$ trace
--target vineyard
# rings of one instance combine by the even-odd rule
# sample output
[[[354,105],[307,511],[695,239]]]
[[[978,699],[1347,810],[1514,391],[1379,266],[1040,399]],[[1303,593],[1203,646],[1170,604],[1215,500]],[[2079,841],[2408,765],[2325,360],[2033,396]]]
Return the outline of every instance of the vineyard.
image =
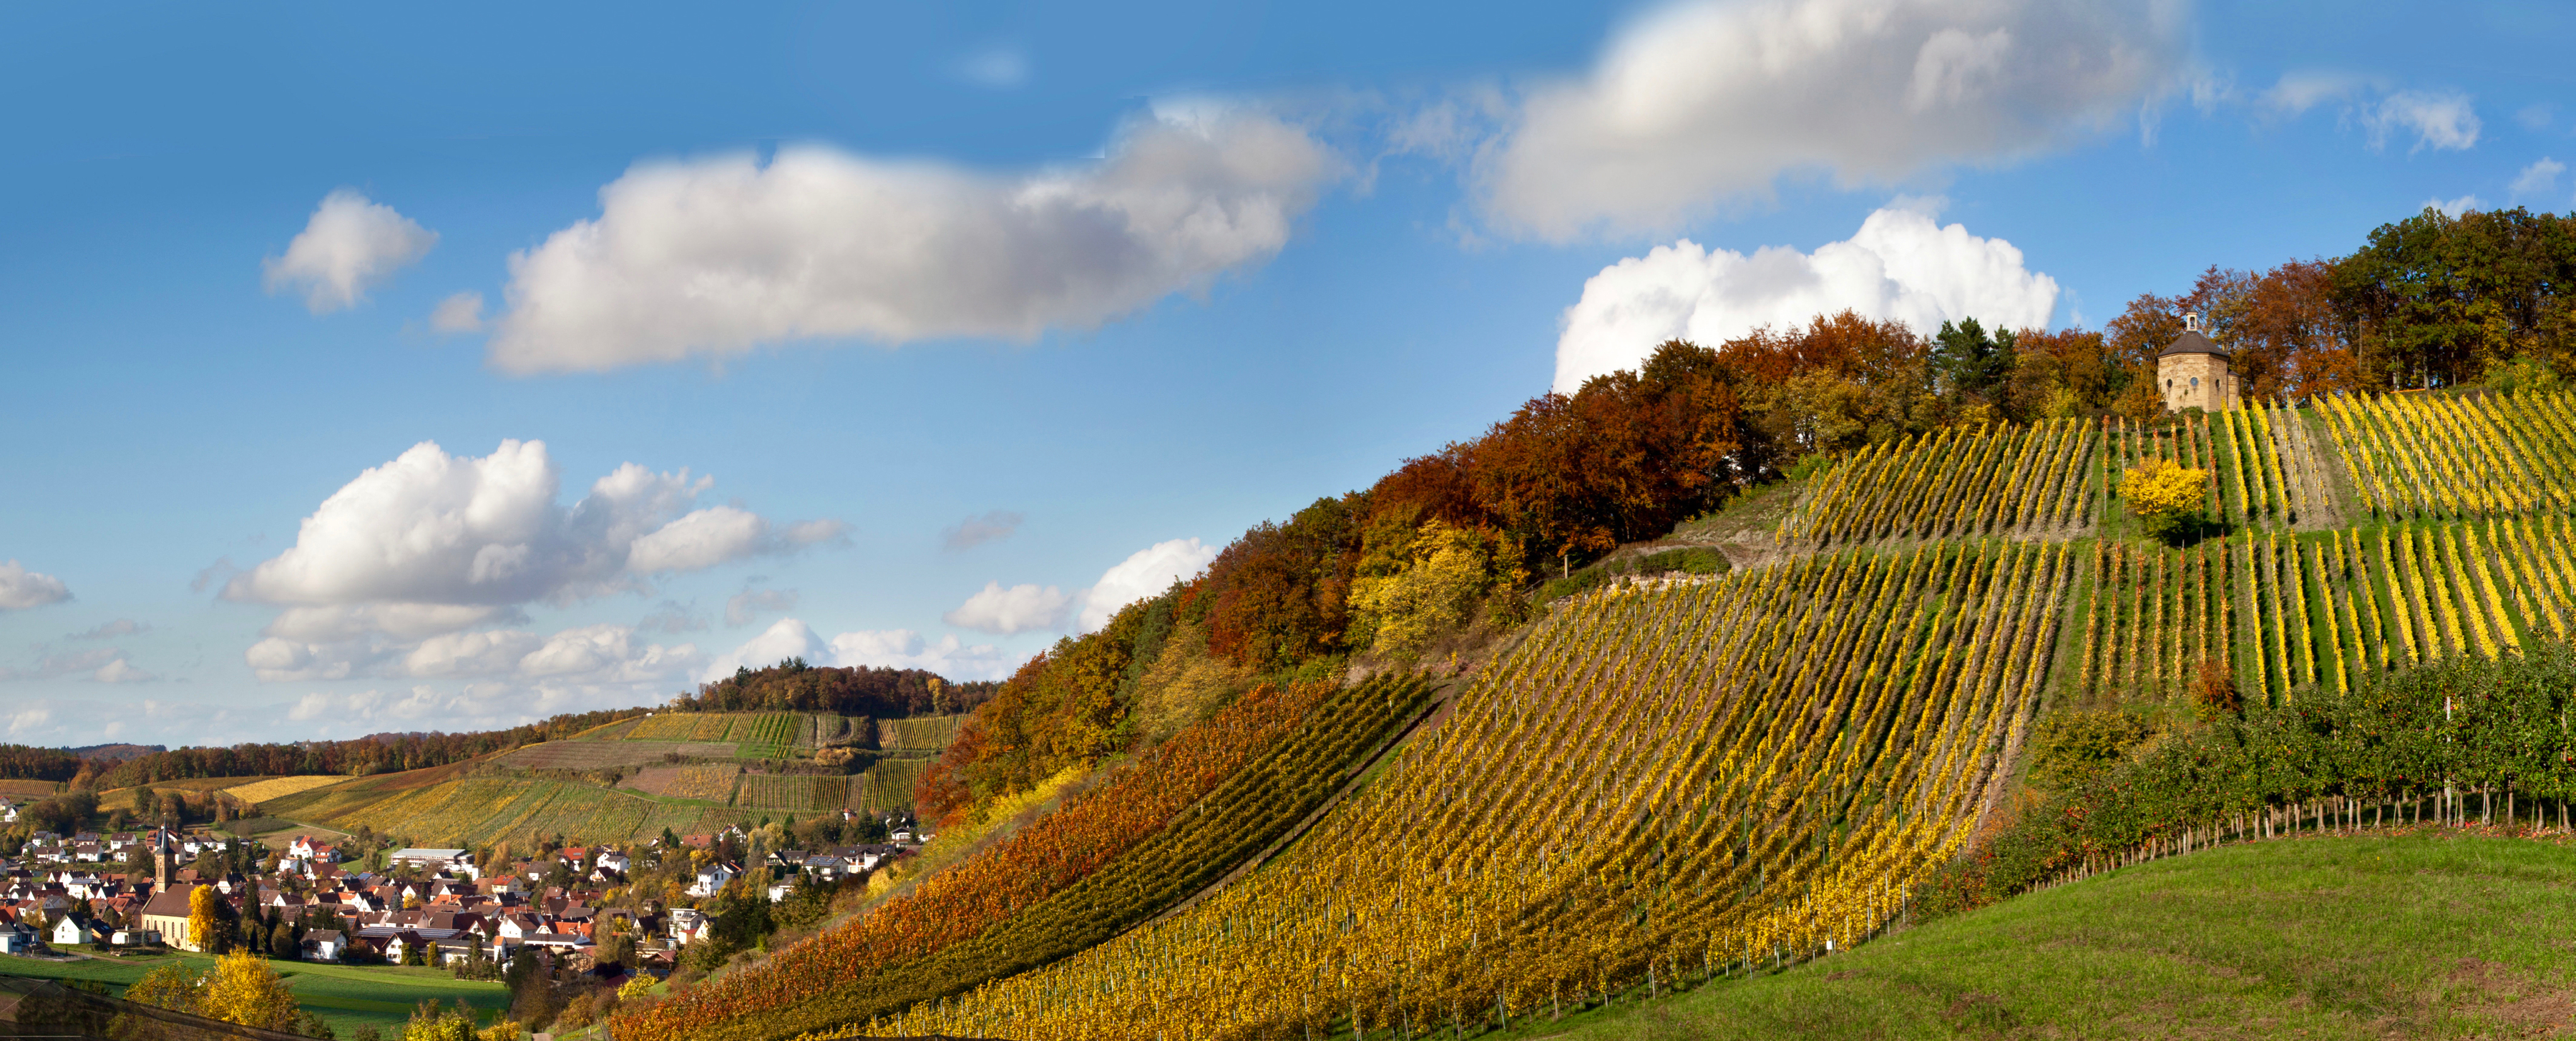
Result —
[[[892,758],[880,760],[866,771],[848,779],[848,808],[864,812],[883,811],[912,805],[914,794],[929,765],[929,759]]]
[[[879,747],[891,750],[923,750],[934,751],[946,748],[955,738],[959,726],[966,717],[951,715],[877,721]]]
[[[553,780],[474,776],[394,791],[365,789],[363,781],[299,794],[266,805],[271,813],[351,832],[364,823],[378,831],[409,836],[424,842],[472,846],[537,834],[617,840],[649,838],[668,828],[679,832],[704,831],[733,821],[726,810],[669,804],[584,783]]]
[[[1461,696],[1449,720],[1279,862],[1190,910],[1050,967],[850,1032],[1035,1038],[1279,1036],[1388,1029],[1410,1034],[1563,1010],[1636,986],[1741,971],[1863,939],[1902,908],[1918,875],[1947,857],[1991,800],[2035,702],[2075,562],[2065,548],[1976,541],[1907,553],[1826,555],[1704,584],[1614,588],[1562,610]]]
[[[1271,695],[1264,738],[1224,743],[1231,766],[1200,769],[1186,785],[1153,764],[1090,793],[871,916],[618,1021],[621,1038],[979,1035],[1020,1039],[1409,1037],[1464,1033],[1791,963],[1874,936],[1996,818],[2040,716],[2063,709],[2122,711],[2168,722],[2242,710],[2244,720],[2354,718],[2381,678],[2421,665],[2506,662],[2559,653],[2576,616],[2576,397],[2399,394],[2189,414],[2146,425],[2111,418],[1949,429],[1865,448],[1796,483],[1766,562],[1711,577],[1630,578],[1553,604],[1357,785],[1346,771],[1429,691],[1385,684]],[[2229,781],[2230,804],[2180,837],[2144,833],[2164,853],[2331,804],[2316,792]],[[2123,497],[2123,473],[2169,460],[2205,480],[2191,525],[2153,528]],[[921,760],[887,759],[846,785],[849,806],[908,802]],[[940,747],[953,737],[955,718],[876,721],[882,748]],[[2049,872],[2129,862],[2118,846],[2050,852]],[[2253,762],[2266,753],[2187,730],[2172,748]],[[799,805],[787,779],[752,775],[741,804]]]
[[[1420,680],[1394,679],[1334,691],[1321,685],[1257,691],[1157,749],[1140,768],[1068,802],[1063,809],[865,918],[783,952],[759,970],[711,982],[645,1014],[619,1020],[619,1037],[652,1038],[770,1037],[782,1030],[830,1028],[1051,961],[1091,946],[1172,905],[1271,843],[1341,786],[1342,773],[1379,745],[1396,725],[1419,715],[1429,691]]]
[[[767,810],[783,810],[805,815],[824,809],[839,810],[847,801],[847,778],[834,776],[744,774],[735,801],[738,806]]]

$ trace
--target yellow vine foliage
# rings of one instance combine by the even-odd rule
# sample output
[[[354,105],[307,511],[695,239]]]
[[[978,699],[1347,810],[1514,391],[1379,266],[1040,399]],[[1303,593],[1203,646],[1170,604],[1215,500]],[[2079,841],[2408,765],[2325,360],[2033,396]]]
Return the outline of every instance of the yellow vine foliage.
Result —
[[[2182,467],[2169,458],[2154,458],[2124,472],[2121,493],[2133,514],[2143,518],[2173,517],[2197,508],[2203,503],[2209,475],[2206,470]]]

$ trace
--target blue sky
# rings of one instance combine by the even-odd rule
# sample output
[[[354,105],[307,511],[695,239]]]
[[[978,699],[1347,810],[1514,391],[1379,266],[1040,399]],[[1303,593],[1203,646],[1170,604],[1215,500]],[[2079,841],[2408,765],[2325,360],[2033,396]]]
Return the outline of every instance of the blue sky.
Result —
[[[425,16],[323,5],[238,8],[13,5],[0,15],[9,163],[0,165],[0,474],[0,741],[194,744],[488,726],[568,710],[656,702],[712,673],[789,654],[989,676],[1197,564],[1244,529],[1480,430],[1523,400],[1681,333],[1708,338],[1841,305],[1921,323],[1961,314],[2097,327],[2137,293],[2180,291],[2200,269],[2339,254],[2424,205],[2571,208],[2576,99],[2559,56],[2576,16],[2560,5],[2032,3],[2027,0],[1787,0],[1669,5],[785,5],[763,8],[453,6]]]

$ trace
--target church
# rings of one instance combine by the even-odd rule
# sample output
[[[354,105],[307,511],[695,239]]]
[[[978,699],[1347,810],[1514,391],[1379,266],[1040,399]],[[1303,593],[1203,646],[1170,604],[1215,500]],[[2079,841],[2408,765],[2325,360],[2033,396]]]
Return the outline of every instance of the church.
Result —
[[[2231,355],[2202,332],[2200,315],[2185,313],[2185,330],[2158,355],[2158,372],[2165,408],[2172,413],[2195,407],[2208,411],[2219,411],[2240,406],[2239,388],[2231,370]]]

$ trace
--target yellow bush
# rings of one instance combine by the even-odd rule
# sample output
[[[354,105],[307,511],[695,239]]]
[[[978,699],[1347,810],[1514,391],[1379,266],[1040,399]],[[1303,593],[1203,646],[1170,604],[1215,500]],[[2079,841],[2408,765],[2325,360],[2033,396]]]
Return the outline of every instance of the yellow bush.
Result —
[[[2121,493],[2131,513],[2146,522],[2150,534],[2160,535],[2173,531],[2194,517],[2203,503],[2209,476],[2206,470],[2183,467],[2168,458],[2155,458],[2125,472],[2121,485]]]
[[[221,957],[202,993],[199,1015],[261,1029],[280,1030],[291,1028],[297,1019],[298,1005],[285,983],[264,959],[243,948]]]

